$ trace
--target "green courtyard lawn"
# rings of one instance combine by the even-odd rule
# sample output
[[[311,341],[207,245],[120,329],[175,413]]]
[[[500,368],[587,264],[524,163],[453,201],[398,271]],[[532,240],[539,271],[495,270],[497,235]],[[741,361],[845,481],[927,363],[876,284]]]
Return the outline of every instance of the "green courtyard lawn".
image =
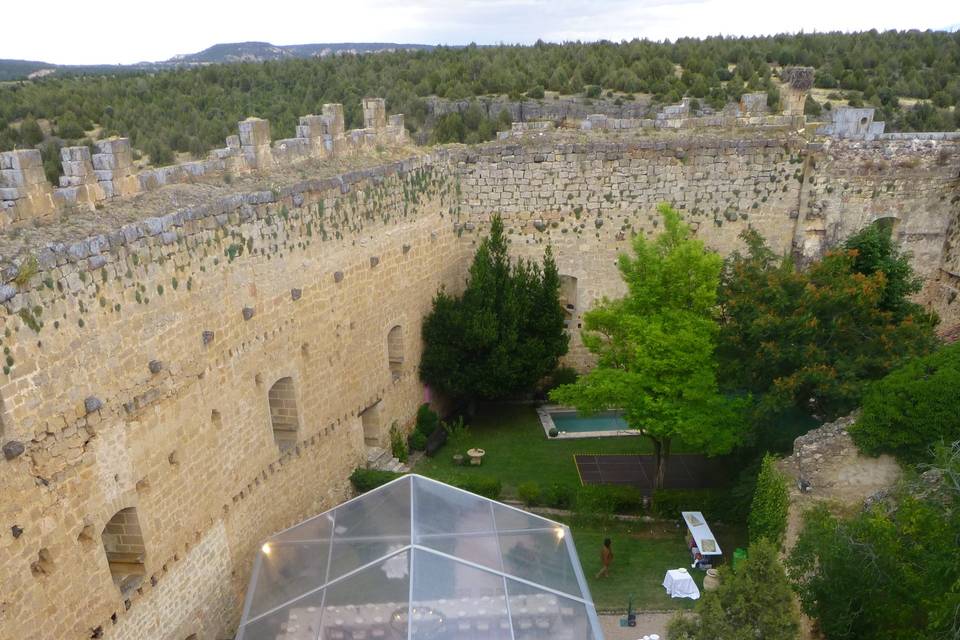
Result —
[[[574,458],[574,454],[625,454],[652,453],[652,447],[648,439],[636,436],[577,439],[550,439],[546,437],[534,407],[527,404],[492,404],[481,406],[477,415],[470,424],[470,431],[463,448],[478,447],[486,451],[481,467],[456,466],[451,459],[456,450],[447,444],[434,458],[424,458],[414,467],[413,472],[447,482],[464,479],[474,473],[498,477],[504,486],[504,498],[516,497],[516,487],[525,482],[536,481],[542,488],[553,484],[565,485],[575,489],[581,485]],[[675,445],[672,450],[677,453],[685,452],[682,445]]]
[[[581,484],[574,459],[574,454],[632,454],[653,452],[649,441],[641,437],[616,437],[577,439],[549,439],[545,435],[534,407],[526,404],[489,404],[481,407],[471,424],[469,435],[460,448],[480,447],[486,451],[482,466],[456,466],[452,460],[455,449],[447,445],[433,458],[421,458],[413,472],[448,482],[462,480],[478,474],[499,478],[503,486],[503,499],[516,497],[518,486],[525,482],[536,481],[540,486],[565,485],[575,491]],[[685,531],[673,522],[654,522],[599,520],[576,517],[565,519],[571,530],[596,606],[602,611],[625,613],[628,599],[632,594],[635,611],[687,609],[694,605],[689,599],[669,599],[661,585],[666,569],[688,566],[690,562],[684,539]],[[729,559],[735,547],[746,547],[746,528],[710,524]],[[596,579],[602,542],[605,537],[611,537],[615,556],[609,578]],[[698,584],[702,587],[703,572],[692,571]],[[674,453],[691,452],[681,445],[674,445]]]
[[[628,599],[632,596],[634,609],[638,611],[689,609],[695,605],[693,600],[669,598],[661,584],[667,569],[687,567],[701,590],[704,572],[690,569],[690,561],[685,542],[685,530],[670,522],[580,522],[575,519],[569,523],[578,553],[595,605],[599,611],[626,613]],[[745,528],[710,524],[729,562],[735,548],[746,547],[747,534]],[[600,550],[605,537],[611,538],[614,557],[609,577],[595,578],[600,568]]]

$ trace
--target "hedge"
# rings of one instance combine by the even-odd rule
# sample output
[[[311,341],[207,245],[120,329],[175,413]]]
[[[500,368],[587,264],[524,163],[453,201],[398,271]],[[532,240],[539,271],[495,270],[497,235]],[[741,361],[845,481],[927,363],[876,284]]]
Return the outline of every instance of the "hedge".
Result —
[[[382,470],[361,468],[359,467],[354,470],[350,476],[350,481],[354,488],[359,493],[365,493],[406,474]]]
[[[776,459],[767,454],[763,459],[757,481],[748,521],[748,526],[750,541],[755,542],[763,538],[777,546],[781,543],[786,530],[789,502],[789,492],[786,478],[775,465]]]
[[[493,476],[481,475],[480,474],[474,475],[455,479],[450,482],[452,485],[467,491],[495,500],[500,498],[502,491],[502,485],[500,479]]]
[[[654,514],[662,518],[673,519],[680,519],[682,511],[700,511],[708,521],[731,521],[737,511],[729,489],[693,489],[689,490],[671,489],[662,489],[653,491],[652,510]]]
[[[586,485],[577,490],[576,501],[576,511],[581,514],[592,515],[634,514],[643,512],[643,494],[633,486],[610,484],[601,484],[599,485]]]

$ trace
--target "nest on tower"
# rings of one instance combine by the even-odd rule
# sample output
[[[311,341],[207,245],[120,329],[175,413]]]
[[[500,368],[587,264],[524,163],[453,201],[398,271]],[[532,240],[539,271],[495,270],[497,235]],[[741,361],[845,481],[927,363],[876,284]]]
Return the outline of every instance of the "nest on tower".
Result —
[[[801,91],[807,91],[812,88],[814,77],[814,68],[810,67],[805,67],[793,66],[791,67],[785,67],[780,74],[781,80],[789,84],[791,88]]]

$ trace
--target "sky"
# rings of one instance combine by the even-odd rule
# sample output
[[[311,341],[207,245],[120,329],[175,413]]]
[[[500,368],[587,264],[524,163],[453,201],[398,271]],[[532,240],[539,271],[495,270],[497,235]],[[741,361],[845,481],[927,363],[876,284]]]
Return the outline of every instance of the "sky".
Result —
[[[575,40],[674,39],[685,36],[750,35],[841,30],[930,29],[958,28],[960,7],[955,0],[912,0],[908,2],[848,0],[804,0],[797,2],[762,0],[278,0],[260,1],[166,0],[158,4],[132,0],[98,0],[94,4],[72,0],[48,0],[42,7],[14,0],[0,0],[0,23],[32,25],[31,29],[4,28],[0,44],[0,58],[39,60],[60,64],[127,63],[164,60],[179,54],[192,53],[217,43],[257,40],[280,44],[331,42],[393,42],[458,45],[511,43],[530,44],[539,39],[552,42]]]

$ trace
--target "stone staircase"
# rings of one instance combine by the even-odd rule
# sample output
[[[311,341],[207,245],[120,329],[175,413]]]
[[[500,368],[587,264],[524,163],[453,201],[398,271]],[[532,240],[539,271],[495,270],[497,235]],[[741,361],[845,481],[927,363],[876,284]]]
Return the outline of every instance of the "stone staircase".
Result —
[[[368,469],[376,469],[402,473],[406,473],[410,471],[409,467],[402,463],[389,452],[382,448],[377,446],[367,446],[367,463],[366,465]]]

